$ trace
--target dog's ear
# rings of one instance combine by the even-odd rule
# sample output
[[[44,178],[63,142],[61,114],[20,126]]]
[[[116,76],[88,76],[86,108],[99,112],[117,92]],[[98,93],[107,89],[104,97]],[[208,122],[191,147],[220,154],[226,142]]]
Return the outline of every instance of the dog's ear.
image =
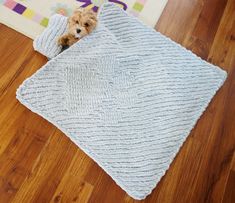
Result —
[[[67,22],[69,25],[72,21],[72,16],[69,16],[67,19]]]

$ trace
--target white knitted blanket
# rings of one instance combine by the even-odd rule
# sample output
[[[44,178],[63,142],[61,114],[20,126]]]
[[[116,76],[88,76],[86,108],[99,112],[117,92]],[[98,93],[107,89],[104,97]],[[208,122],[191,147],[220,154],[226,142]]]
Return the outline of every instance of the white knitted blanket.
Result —
[[[135,199],[143,199],[150,193],[165,173],[173,159],[188,135],[214,95],[223,83],[226,77],[226,72],[202,60],[184,48],[152,29],[142,24],[136,19],[128,15],[122,10],[109,3],[103,6],[99,18],[100,24],[93,33],[51,60],[21,85],[17,91],[17,97],[20,102],[30,109],[48,120],[65,133],[71,140],[91,157],[114,179],[119,186]]]

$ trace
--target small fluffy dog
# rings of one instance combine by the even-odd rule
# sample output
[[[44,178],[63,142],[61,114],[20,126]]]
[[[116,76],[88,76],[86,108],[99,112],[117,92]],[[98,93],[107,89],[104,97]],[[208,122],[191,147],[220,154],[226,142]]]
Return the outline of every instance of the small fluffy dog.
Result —
[[[95,28],[97,24],[97,17],[95,13],[91,10],[88,10],[80,8],[75,10],[72,16],[68,18],[68,33],[65,34],[58,38],[58,44],[62,46],[63,47],[68,47],[72,45],[78,41],[83,37],[91,33]]]

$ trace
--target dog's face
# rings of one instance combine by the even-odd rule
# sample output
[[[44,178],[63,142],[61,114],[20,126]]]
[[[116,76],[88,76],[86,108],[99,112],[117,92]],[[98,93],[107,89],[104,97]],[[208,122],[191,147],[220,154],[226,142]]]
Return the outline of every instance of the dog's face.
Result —
[[[75,10],[72,16],[69,18],[68,23],[68,28],[69,33],[75,36],[75,38],[81,38],[87,35],[91,32],[93,31],[97,24],[97,19],[96,14],[91,10],[80,9],[82,8]]]

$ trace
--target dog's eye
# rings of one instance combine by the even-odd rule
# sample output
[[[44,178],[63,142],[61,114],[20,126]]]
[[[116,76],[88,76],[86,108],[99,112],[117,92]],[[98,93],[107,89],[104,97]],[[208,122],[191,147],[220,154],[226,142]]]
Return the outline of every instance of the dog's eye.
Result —
[[[87,27],[90,25],[87,23],[83,24]]]
[[[78,21],[74,21],[78,24],[80,22]]]

